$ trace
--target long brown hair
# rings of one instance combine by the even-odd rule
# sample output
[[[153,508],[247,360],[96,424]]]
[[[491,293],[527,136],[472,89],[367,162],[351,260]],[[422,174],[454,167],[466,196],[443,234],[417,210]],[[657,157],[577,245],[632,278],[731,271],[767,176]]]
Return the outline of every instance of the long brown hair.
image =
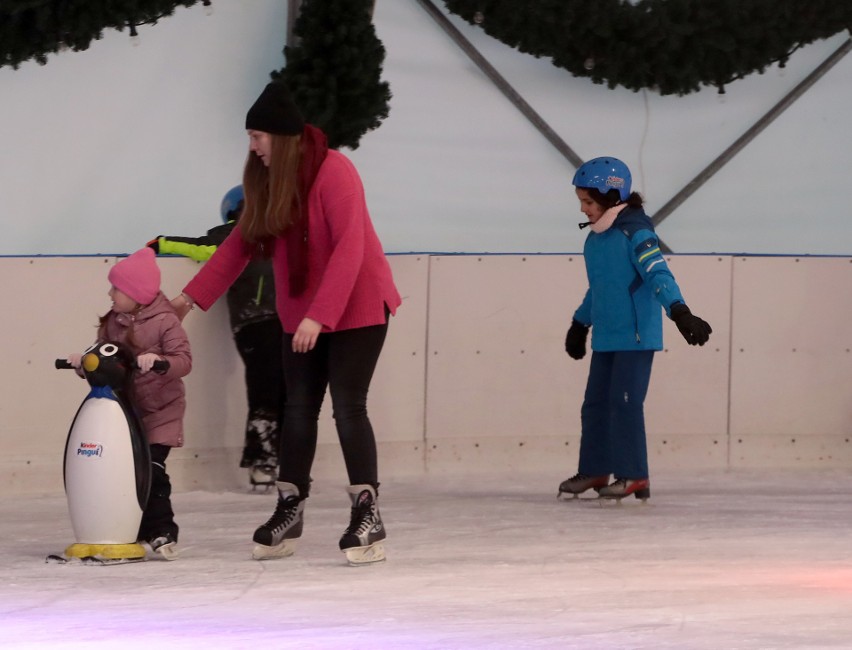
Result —
[[[238,223],[243,237],[246,241],[254,243],[280,236],[300,219],[300,201],[305,199],[299,196],[298,185],[298,172],[301,162],[301,135],[285,136],[271,134],[270,165],[266,166],[258,155],[250,151],[244,168],[243,185],[245,200],[244,208]]]

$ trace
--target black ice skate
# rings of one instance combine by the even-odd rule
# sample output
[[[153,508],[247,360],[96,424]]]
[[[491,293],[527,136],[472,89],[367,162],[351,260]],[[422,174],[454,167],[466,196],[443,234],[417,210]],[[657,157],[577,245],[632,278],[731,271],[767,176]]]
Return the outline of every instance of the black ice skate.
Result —
[[[352,504],[350,522],[348,527],[339,542],[340,549],[345,553],[349,563],[356,566],[386,560],[383,541],[386,537],[386,533],[377,504],[377,494],[372,485],[351,485],[348,490]]]
[[[260,463],[252,466],[249,470],[249,479],[253,492],[259,488],[264,488],[264,493],[269,491],[276,483],[277,475],[277,468],[275,464]]]
[[[563,499],[563,494],[570,495],[572,499],[578,499],[579,495],[591,489],[598,491],[602,488],[606,487],[609,481],[609,475],[595,476],[589,476],[578,472],[576,475],[564,481],[560,484],[557,497]]]
[[[621,499],[628,496],[633,495],[644,503],[650,496],[650,483],[649,479],[621,479],[617,478],[613,483],[599,490],[598,492],[601,499],[615,499],[620,503]]]
[[[293,484],[280,481],[276,483],[279,495],[275,511],[268,521],[254,532],[253,540],[256,544],[252,554],[253,558],[259,560],[286,557],[292,555],[295,550],[296,542],[302,533],[303,523],[304,500],[300,499],[298,487]]]

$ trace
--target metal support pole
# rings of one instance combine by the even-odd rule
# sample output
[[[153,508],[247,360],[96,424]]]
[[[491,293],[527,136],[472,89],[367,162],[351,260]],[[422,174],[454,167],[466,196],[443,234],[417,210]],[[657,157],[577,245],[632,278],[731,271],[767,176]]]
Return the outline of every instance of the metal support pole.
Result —
[[[525,100],[470,42],[447,18],[430,0],[416,0],[430,16],[467,55],[513,104],[563,156],[575,168],[579,167],[584,162]]]
[[[776,104],[751,127],[694,178],[659,210],[655,214],[652,220],[656,226],[665,219],[726,164],[811,87],[847,54],[852,48],[852,39],[848,39],[801,82]]]
[[[294,28],[295,23],[299,15],[302,3],[303,0],[288,0],[287,13],[287,28],[285,45],[291,47],[296,45],[295,41]]]

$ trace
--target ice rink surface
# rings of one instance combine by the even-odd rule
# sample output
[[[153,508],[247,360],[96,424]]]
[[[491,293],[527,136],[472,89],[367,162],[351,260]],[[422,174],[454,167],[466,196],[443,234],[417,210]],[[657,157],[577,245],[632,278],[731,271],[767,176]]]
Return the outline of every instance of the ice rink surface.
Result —
[[[64,496],[0,499],[2,581],[0,585],[0,648],[169,649],[173,648],[328,649],[635,648],[711,650],[732,649],[852,648],[852,471],[763,470],[730,472],[668,473],[652,477],[652,498],[645,506],[631,498],[622,504],[556,500],[556,486],[566,475],[423,478],[383,482],[379,501],[388,532],[386,563],[357,568],[346,565],[336,544],[349,519],[345,485],[316,481],[306,509],[304,534],[294,557],[261,562],[250,559],[252,533],[274,510],[274,494],[192,492],[174,494],[182,551],[180,559],[103,567],[45,564],[45,555],[62,551],[73,539]]]

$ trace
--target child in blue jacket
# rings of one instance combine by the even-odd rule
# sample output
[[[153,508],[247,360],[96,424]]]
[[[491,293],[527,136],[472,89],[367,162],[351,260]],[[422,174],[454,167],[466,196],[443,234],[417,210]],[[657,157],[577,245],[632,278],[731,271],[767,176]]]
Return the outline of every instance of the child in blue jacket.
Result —
[[[585,357],[587,334],[592,331],[590,369],[581,414],[581,439],[578,474],[560,483],[559,494],[578,495],[590,489],[596,489],[601,497],[620,499],[631,494],[643,500],[651,496],[644,417],[644,403],[649,383],[654,352],[662,349],[662,310],[673,320],[689,345],[705,345],[712,331],[708,323],[691,313],[672,274],[663,257],[650,218],[644,213],[642,196],[631,190],[631,175],[627,166],[615,157],[601,157],[587,161],[576,171],[573,181],[582,211],[589,220],[579,226],[591,229],[584,246],[584,255],[589,287],[581,304],[574,314],[565,342],[566,351],[574,360]]]

